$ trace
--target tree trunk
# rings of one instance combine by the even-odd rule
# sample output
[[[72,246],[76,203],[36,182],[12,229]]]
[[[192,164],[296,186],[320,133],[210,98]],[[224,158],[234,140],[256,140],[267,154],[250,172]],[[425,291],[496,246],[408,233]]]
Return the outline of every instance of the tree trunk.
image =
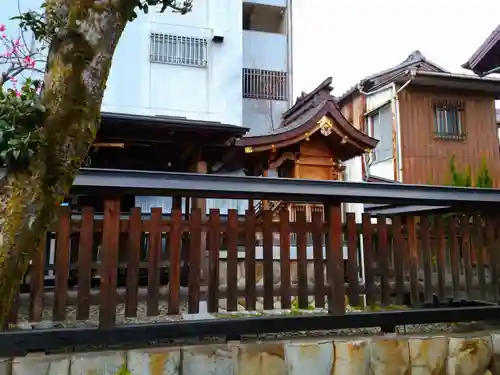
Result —
[[[61,21],[58,33],[53,39],[50,47],[42,97],[47,113],[43,124],[44,145],[25,170],[6,173],[0,192],[0,327],[4,326],[14,297],[19,289],[20,282],[27,269],[29,262],[37,252],[39,242],[53,219],[60,203],[69,190],[82,161],[95,138],[99,125],[101,104],[115,48],[137,1],[129,0],[48,0],[46,11],[48,22],[55,20]]]

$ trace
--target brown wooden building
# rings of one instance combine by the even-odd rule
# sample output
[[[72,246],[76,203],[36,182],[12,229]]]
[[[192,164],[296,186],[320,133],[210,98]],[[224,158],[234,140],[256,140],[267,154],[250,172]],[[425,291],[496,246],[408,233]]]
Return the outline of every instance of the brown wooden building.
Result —
[[[363,168],[365,173],[410,184],[448,184],[450,180],[450,160],[453,155],[459,168],[471,168],[473,177],[478,171],[484,158],[496,187],[500,187],[500,158],[495,109],[495,99],[500,98],[500,79],[487,78],[451,73],[427,59],[418,51],[415,51],[401,64],[366,78],[339,98],[338,104],[346,117],[357,128],[380,141],[373,153],[364,156]]]
[[[211,173],[234,152],[234,145],[236,140],[244,135],[250,129],[239,126],[214,122],[191,120],[177,117],[157,116],[147,116],[112,113],[101,113],[101,125],[94,144],[84,164],[85,168],[136,170],[163,172],[180,172]],[[103,199],[95,192],[71,197],[72,208],[77,210],[81,205],[92,205],[99,213],[103,208]],[[122,210],[126,212],[135,205],[135,197],[124,192],[121,196]],[[173,204],[178,207],[181,201],[181,197],[175,197]],[[186,210],[189,211],[189,203],[186,199]],[[103,192],[103,198],[108,192]]]

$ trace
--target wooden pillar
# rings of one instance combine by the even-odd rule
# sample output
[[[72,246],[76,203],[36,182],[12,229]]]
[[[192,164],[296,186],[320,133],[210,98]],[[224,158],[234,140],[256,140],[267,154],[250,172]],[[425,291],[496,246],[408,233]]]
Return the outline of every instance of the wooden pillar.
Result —
[[[172,209],[182,209],[182,197],[178,196],[174,196],[176,197],[172,197]]]
[[[249,199],[248,202],[248,210],[254,212],[255,210],[255,203],[254,199]],[[250,175],[251,176],[256,176],[257,174],[254,167],[251,172],[247,173],[245,173],[246,176]]]
[[[342,219],[341,204],[337,203],[325,202],[324,206],[325,212],[325,220],[328,229],[325,234],[326,255],[328,288],[327,292],[328,300],[328,308],[329,312],[335,315],[344,315],[345,311],[344,266],[342,240]]]
[[[191,197],[185,197],[185,207],[184,205],[185,219],[188,220],[189,220],[191,208]],[[181,202],[182,204],[182,201]]]
[[[201,255],[200,260],[200,285],[206,285],[206,275],[208,275],[208,262],[207,241],[207,237],[206,232],[203,232],[201,238],[201,246],[200,251]],[[206,198],[192,198],[192,209],[197,208],[201,209],[202,215],[202,221],[207,221],[206,212]],[[198,173],[207,173],[207,163],[203,161],[198,161],[193,168],[193,172]]]
[[[269,201],[267,200],[262,200],[262,210],[269,210]],[[268,177],[268,170],[266,170],[268,169],[264,170],[262,175],[264,176],[262,177]]]

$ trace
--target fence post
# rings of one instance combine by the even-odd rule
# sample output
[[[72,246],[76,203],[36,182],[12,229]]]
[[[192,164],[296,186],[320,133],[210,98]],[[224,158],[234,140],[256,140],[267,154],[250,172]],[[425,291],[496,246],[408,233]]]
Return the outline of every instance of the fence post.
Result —
[[[104,206],[104,219],[102,235],[102,247],[100,271],[101,280],[100,297],[99,325],[104,327],[111,326],[115,323],[116,313],[116,304],[117,296],[116,292],[118,259],[120,214],[121,212],[119,198],[111,200],[106,200]]]
[[[326,249],[328,289],[328,308],[329,312],[335,315],[343,315],[345,311],[344,273],[343,261],[342,236],[342,230],[341,203],[331,203],[327,202],[325,205],[326,220],[328,227],[326,235]]]

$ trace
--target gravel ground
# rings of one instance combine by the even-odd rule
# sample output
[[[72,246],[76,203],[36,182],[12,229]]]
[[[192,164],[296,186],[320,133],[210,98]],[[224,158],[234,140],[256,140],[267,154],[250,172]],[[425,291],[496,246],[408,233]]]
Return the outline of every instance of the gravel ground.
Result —
[[[34,323],[28,321],[28,310],[21,308],[19,312],[19,322],[16,327],[23,329],[30,329],[56,327],[56,328],[71,327],[94,327],[98,325],[99,319],[99,306],[91,306],[89,319],[84,321],[76,321],[76,307],[70,306],[67,309],[67,319],[62,322],[53,322],[50,320],[52,315],[52,308],[46,308],[43,312],[43,322]],[[305,337],[356,336],[366,336],[383,335],[380,328],[362,328],[359,329],[323,330],[319,331],[304,331],[281,333],[273,333],[255,336],[256,335],[242,336],[240,339],[244,341],[287,339]],[[120,325],[129,324],[163,322],[184,320],[187,312],[187,303],[181,305],[181,315],[167,315],[167,302],[161,301],[159,305],[159,316],[147,316],[146,312],[147,306],[145,302],[138,303],[137,317],[129,318],[124,317],[125,305],[120,303],[117,307],[116,323]],[[399,334],[424,334],[454,332],[467,332],[485,329],[484,325],[472,323],[467,324],[445,323],[440,323],[436,324],[431,324],[404,326],[397,326],[395,331]],[[263,315],[263,312],[251,313],[242,312],[234,313],[227,313],[222,312],[214,314],[214,318],[223,318],[242,319],[254,315]],[[313,314],[322,312],[314,312],[308,311],[303,314]],[[293,315],[298,314],[294,310]],[[279,314],[277,311],[271,314]]]
[[[47,307],[43,310],[41,323],[35,323],[29,322],[29,314],[26,308],[21,307],[18,316],[18,322],[17,326],[21,328],[39,328],[55,325],[58,327],[70,327],[93,326],[97,326],[99,322],[99,306],[90,306],[89,320],[81,321],[76,320],[76,306],[68,306],[66,310],[67,311],[66,320],[62,322],[52,322],[52,307]],[[138,304],[136,317],[125,317],[125,304],[118,304],[116,311],[116,324],[122,325],[127,324],[148,323],[183,320],[181,315],[168,315],[168,306],[166,301],[160,301],[159,306],[159,316],[147,316],[147,306],[145,302],[141,302]],[[181,313],[187,313],[187,303],[181,304]]]

